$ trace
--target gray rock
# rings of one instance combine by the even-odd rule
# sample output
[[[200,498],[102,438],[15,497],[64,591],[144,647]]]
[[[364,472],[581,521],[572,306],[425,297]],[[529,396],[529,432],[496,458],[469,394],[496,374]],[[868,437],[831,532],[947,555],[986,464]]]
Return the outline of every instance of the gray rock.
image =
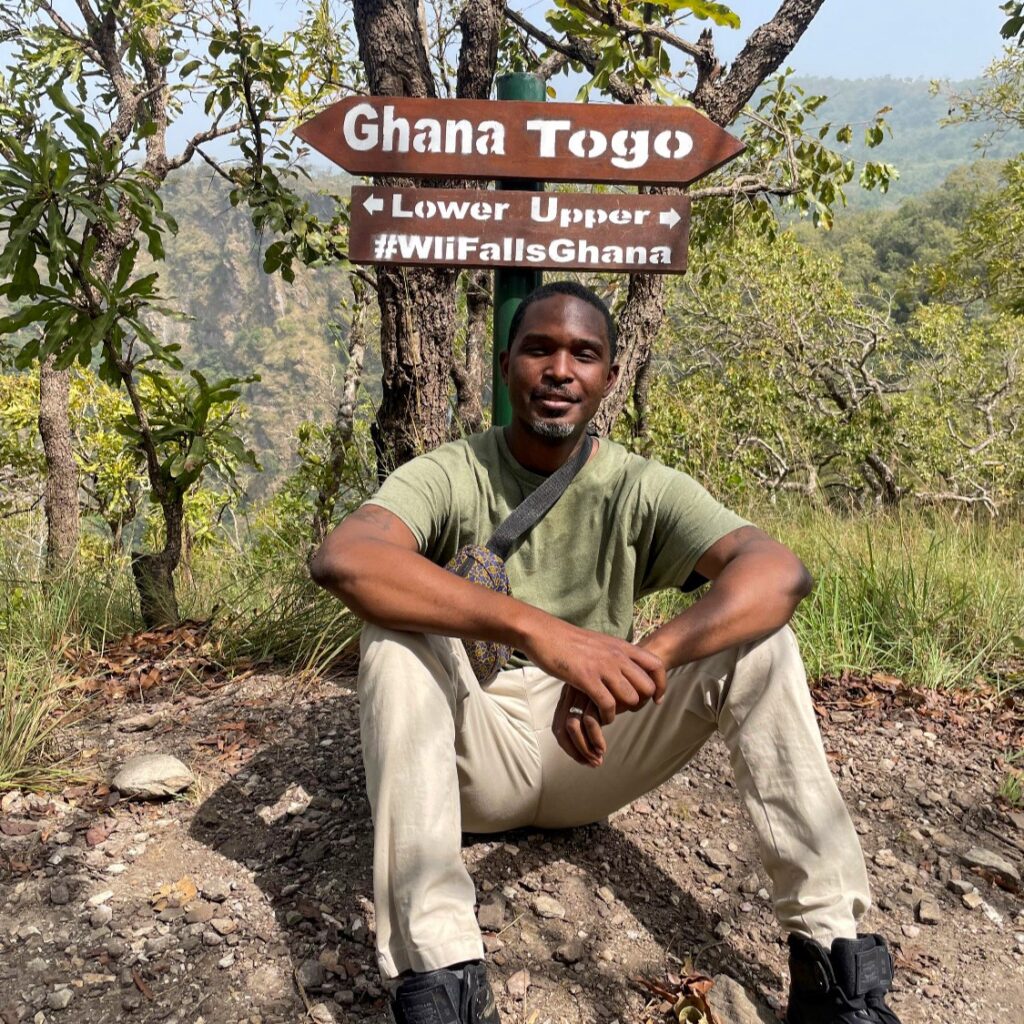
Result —
[[[56,881],[51,884],[49,892],[50,902],[55,905],[67,905],[70,901],[70,893],[67,885],[61,881]]]
[[[335,1024],[335,1017],[331,1011],[325,1003],[317,1003],[312,1006],[309,1011],[309,1015],[314,1024]]]
[[[111,922],[113,915],[113,910],[109,905],[105,904],[94,909],[90,915],[90,925],[94,928],[104,927]]]
[[[962,896],[963,895],[976,891],[976,886],[968,880],[962,879],[951,879],[946,883],[949,890]]]
[[[146,713],[141,713],[123,720],[118,727],[121,731],[128,732],[136,732],[147,731],[153,728],[160,723],[162,716],[160,712],[150,712]]]
[[[65,987],[49,993],[47,997],[47,1005],[54,1010],[65,1010],[71,1002],[73,994],[70,988]]]
[[[920,923],[930,925],[939,924],[942,918],[941,910],[936,900],[931,897],[924,897],[919,902],[916,909],[917,919]]]
[[[142,754],[129,759],[113,779],[112,786],[125,796],[140,799],[157,799],[174,795],[186,789],[193,784],[194,778],[190,770],[177,758],[164,754]]]
[[[524,999],[530,986],[530,974],[528,970],[522,969],[507,979],[506,984],[506,990],[509,995],[516,999]]]
[[[215,902],[222,902],[226,900],[231,891],[229,882],[221,878],[215,878],[201,886],[202,895],[208,900]]]
[[[298,979],[304,988],[308,990],[321,988],[326,980],[326,974],[323,966],[315,959],[305,959],[297,971]]]
[[[742,893],[750,895],[756,894],[761,886],[758,876],[756,872],[752,872],[744,877],[740,883],[739,888]]]
[[[995,852],[979,846],[973,846],[961,856],[963,863],[969,867],[976,869],[991,877],[998,883],[1014,889],[1019,889],[1021,884],[1021,877],[1017,868],[1008,860]]]
[[[212,919],[215,911],[213,905],[203,900],[198,900],[191,903],[185,908],[184,913],[185,921],[190,924],[197,923],[206,923]]]
[[[563,943],[555,949],[554,959],[559,962],[570,965],[578,962],[583,959],[585,952],[584,943],[578,938],[573,938]]]
[[[544,894],[540,894],[532,900],[532,908],[541,918],[556,919],[564,919],[566,915],[565,908],[554,898]]]
[[[608,886],[602,886],[597,889],[597,896],[606,904],[611,905],[615,900],[615,894],[612,888]]]
[[[718,1024],[777,1024],[777,1018],[767,1008],[760,1006],[746,990],[732,978],[722,973],[714,977],[715,984],[709,993],[709,1001]]]
[[[733,858],[726,850],[712,846],[699,850],[700,856],[711,866],[721,871],[726,871],[733,865]]]
[[[144,948],[147,954],[154,955],[160,955],[175,947],[178,941],[177,937],[172,931],[166,934],[154,936],[145,940]]]
[[[478,914],[478,922],[481,929],[485,931],[498,932],[503,927],[505,911],[505,900],[499,896],[491,899],[481,905]]]
[[[975,890],[963,894],[962,901],[967,908],[971,910],[976,910],[984,904],[984,898]]]
[[[900,862],[891,849],[884,848],[877,851],[873,858],[875,864],[880,867],[887,868],[896,868]]]

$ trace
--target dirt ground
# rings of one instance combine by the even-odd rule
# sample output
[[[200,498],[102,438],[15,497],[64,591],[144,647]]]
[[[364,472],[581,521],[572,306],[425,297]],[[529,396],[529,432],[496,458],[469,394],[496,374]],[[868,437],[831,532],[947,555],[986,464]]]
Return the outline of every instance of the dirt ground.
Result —
[[[229,680],[201,671],[168,686],[112,686],[109,670],[85,718],[67,732],[100,783],[70,787],[59,797],[10,792],[0,802],[0,1020],[96,1024],[124,1019],[217,1024],[389,1019],[372,954],[371,828],[358,751],[356,702],[351,679],[309,682],[256,672]],[[669,1004],[645,983],[671,991],[689,974],[727,975],[743,986],[769,1021],[782,1011],[787,981],[785,947],[770,910],[768,890],[720,743],[712,742],[683,773],[604,823],[566,832],[527,831],[466,839],[464,854],[478,889],[492,980],[504,1020],[517,1024],[627,1023],[666,1019]],[[1005,752],[1019,746],[1024,710],[986,697],[957,698],[908,691],[887,678],[831,680],[814,691],[826,748],[864,844],[876,904],[863,925],[888,937],[898,964],[892,1002],[904,1023],[1024,1021],[1024,903],[1011,876],[969,864],[996,854],[1018,870],[1024,859],[1024,816],[996,800]],[[198,779],[186,797],[160,802],[121,800],[104,784],[127,758],[142,751],[175,754]],[[729,1011],[711,990],[721,1024],[758,1019]]]

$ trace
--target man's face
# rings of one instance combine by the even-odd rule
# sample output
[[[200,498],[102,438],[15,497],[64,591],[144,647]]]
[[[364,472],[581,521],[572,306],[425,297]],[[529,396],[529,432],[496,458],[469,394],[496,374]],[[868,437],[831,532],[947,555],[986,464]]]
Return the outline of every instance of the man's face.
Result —
[[[531,304],[526,310],[516,338],[511,339],[510,349],[501,355],[502,376],[508,387],[513,417],[537,436],[554,440],[564,439],[580,432],[596,413],[604,396],[609,393],[617,378],[619,366],[611,363],[609,341],[603,314],[589,303],[569,295],[555,295]]]

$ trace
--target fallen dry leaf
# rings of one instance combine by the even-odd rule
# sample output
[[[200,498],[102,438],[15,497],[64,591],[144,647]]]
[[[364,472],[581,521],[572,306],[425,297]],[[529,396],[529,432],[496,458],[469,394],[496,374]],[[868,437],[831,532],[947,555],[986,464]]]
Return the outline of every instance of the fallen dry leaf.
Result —
[[[195,884],[189,876],[184,876],[175,882],[166,884],[150,897],[151,904],[156,911],[161,911],[170,907],[176,907],[183,906],[195,899],[198,895],[198,890]]]

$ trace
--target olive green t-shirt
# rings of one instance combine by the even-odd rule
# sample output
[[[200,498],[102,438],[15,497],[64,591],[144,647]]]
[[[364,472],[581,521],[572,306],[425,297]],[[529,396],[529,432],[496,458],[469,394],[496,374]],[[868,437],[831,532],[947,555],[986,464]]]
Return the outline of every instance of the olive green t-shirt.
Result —
[[[512,595],[574,625],[626,639],[632,636],[634,602],[639,596],[684,583],[702,554],[720,537],[748,523],[719,503],[690,476],[635,454],[603,437],[596,452],[541,521],[513,547],[506,561]],[[496,528],[545,477],[526,470],[510,454],[502,428],[495,428],[440,447],[397,468],[368,503],[380,506],[400,517],[416,538],[421,554],[443,567],[464,544],[485,544]]]

